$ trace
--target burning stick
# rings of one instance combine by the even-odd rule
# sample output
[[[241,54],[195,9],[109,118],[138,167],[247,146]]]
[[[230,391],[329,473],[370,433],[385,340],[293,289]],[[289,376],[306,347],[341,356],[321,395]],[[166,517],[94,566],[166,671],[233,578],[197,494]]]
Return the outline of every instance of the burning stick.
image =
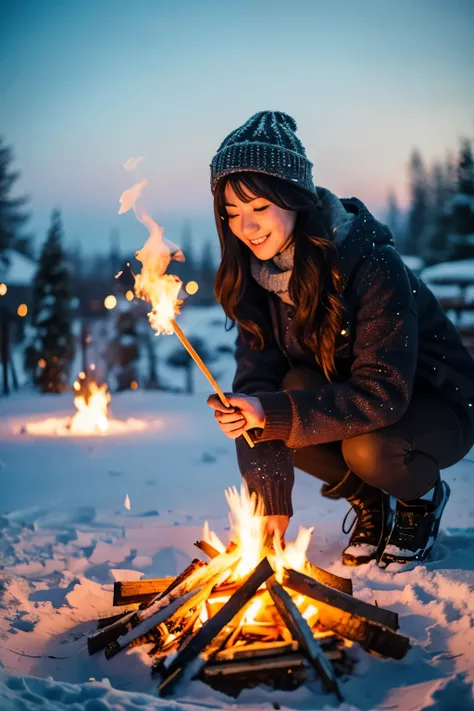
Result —
[[[182,283],[178,277],[165,273],[172,259],[183,262],[185,258],[180,248],[163,238],[163,229],[142,209],[137,207],[137,202],[147,184],[147,180],[142,180],[123,193],[120,200],[119,215],[133,209],[138,220],[149,229],[149,237],[143,248],[136,253],[136,257],[143,265],[141,273],[136,275],[134,290],[137,297],[149,302],[152,306],[152,310],[148,315],[149,321],[157,334],[163,333],[170,334],[174,332],[215,390],[225,408],[231,408],[230,403],[204,363],[176,323],[174,316],[178,314],[181,303]],[[250,448],[255,446],[248,432],[244,432],[243,436]],[[124,167],[137,165],[131,158]]]
[[[231,404],[203,361],[188,340],[174,319],[171,323],[174,331],[183,345],[217,393],[224,407],[230,408]],[[254,448],[254,444],[250,436],[247,432],[243,432],[243,436],[250,448]]]

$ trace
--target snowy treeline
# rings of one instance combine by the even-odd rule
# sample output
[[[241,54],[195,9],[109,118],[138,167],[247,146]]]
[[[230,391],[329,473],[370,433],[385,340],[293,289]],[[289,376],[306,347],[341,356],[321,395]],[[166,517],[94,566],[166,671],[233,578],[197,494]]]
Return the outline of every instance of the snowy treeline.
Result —
[[[428,266],[444,261],[453,261],[474,258],[474,165],[472,145],[468,139],[462,139],[458,155],[454,158],[448,155],[444,162],[437,161],[429,168],[418,150],[414,150],[411,156],[409,166],[409,179],[411,198],[406,220],[402,220],[394,193],[389,196],[387,221],[395,236],[397,246],[400,252],[407,255],[420,257]]]

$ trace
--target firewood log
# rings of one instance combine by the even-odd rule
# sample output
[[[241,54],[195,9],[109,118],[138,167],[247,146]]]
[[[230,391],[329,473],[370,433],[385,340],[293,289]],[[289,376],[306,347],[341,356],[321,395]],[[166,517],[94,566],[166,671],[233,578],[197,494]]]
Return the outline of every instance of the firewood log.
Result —
[[[159,578],[134,581],[118,581],[114,583],[113,607],[118,606],[128,605],[132,603],[140,603],[150,601],[159,593],[164,592],[175,579],[174,577],[166,577],[164,578]]]
[[[292,634],[293,638],[297,640],[301,649],[305,651],[320,676],[327,691],[335,693],[341,703],[343,699],[339,688],[333,667],[325,655],[318,640],[314,638],[313,634],[308,624],[286,590],[281,586],[274,576],[266,581],[266,586],[284,622]]]

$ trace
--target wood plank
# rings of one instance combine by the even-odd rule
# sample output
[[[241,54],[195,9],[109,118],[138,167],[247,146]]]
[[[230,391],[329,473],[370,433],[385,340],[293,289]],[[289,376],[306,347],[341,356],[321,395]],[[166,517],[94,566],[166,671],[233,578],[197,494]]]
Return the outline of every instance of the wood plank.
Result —
[[[114,583],[113,602],[113,606],[121,606],[133,603],[140,603],[152,598],[158,594],[164,592],[175,579],[175,577],[165,577],[161,578],[147,579],[135,581],[118,581]]]
[[[129,625],[141,611],[140,609],[126,614],[115,622],[101,629],[89,636],[88,641],[88,650],[91,655],[103,649],[115,641],[127,631]],[[153,598],[154,602],[171,594],[173,590],[183,584],[200,570],[206,568],[206,564],[196,558],[180,575],[176,577],[166,590]],[[151,603],[143,603],[144,608],[148,607]]]
[[[195,546],[204,553],[210,558],[212,559],[220,555],[220,552],[210,544],[203,540],[195,541],[194,546]]]
[[[341,610],[364,618],[369,621],[377,623],[395,631],[399,628],[397,613],[372,605],[340,591],[322,584],[312,578],[297,571],[291,570],[285,570],[284,576],[282,582],[283,586],[310,597],[315,600],[337,608]]]
[[[349,595],[353,594],[352,580],[349,578],[344,578],[331,573],[307,561],[306,565],[309,570],[309,575],[315,579],[318,582],[330,587],[341,591]]]
[[[278,582],[273,575],[265,584],[282,618],[292,635],[298,642],[301,649],[305,651],[322,680],[323,684],[327,691],[334,693],[341,703],[343,699],[332,665],[326,657],[318,640],[314,638],[313,634],[307,622],[286,590]]]
[[[286,579],[283,585],[294,591],[316,600],[318,611],[318,623],[323,629],[332,631],[342,637],[359,643],[363,648],[376,652],[382,656],[397,659],[403,658],[410,647],[409,639],[376,622],[371,622],[359,615],[348,612],[321,601],[317,593],[314,594],[310,585],[299,585],[297,580],[293,577],[290,584]]]

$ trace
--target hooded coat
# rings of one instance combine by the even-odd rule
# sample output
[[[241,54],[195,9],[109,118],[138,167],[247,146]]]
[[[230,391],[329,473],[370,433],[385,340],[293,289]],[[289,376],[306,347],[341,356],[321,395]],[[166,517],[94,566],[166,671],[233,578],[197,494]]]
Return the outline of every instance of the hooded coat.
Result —
[[[429,288],[408,269],[395,249],[390,231],[374,218],[362,202],[355,198],[340,200],[323,188],[317,190],[328,210],[332,231],[338,250],[338,267],[342,278],[343,322],[336,344],[336,380],[310,390],[281,390],[282,380],[290,368],[302,364],[309,366],[308,357],[289,336],[292,310],[273,294],[258,286],[260,310],[272,324],[272,338],[261,351],[250,348],[247,334],[239,328],[236,347],[237,367],[233,383],[233,392],[259,396],[266,416],[265,429],[252,431],[257,444],[251,455],[245,442],[236,441],[241,470],[253,467],[265,481],[265,486],[275,489],[285,470],[292,466],[290,449],[347,439],[395,424],[407,410],[414,390],[429,391],[452,406],[466,431],[474,429],[474,361],[462,343],[458,333]],[[272,495],[264,496],[267,513],[289,513],[288,495],[274,491]],[[275,474],[271,472],[258,443],[280,440],[280,460],[274,462]],[[259,489],[250,474],[245,477],[251,489]],[[311,367],[319,369],[314,359]]]

